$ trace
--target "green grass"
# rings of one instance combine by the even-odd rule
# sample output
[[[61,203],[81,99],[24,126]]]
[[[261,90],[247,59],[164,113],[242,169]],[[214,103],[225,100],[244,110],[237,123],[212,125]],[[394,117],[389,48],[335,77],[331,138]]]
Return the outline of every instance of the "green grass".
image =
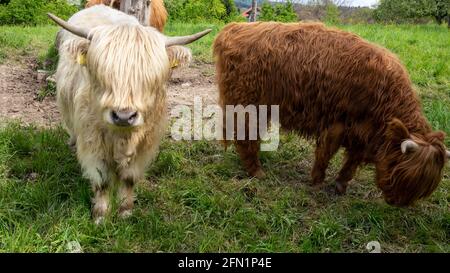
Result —
[[[374,182],[372,165],[359,171],[346,196],[338,197],[327,190],[317,191],[309,186],[313,152],[311,144],[293,134],[283,134],[279,151],[262,154],[262,161],[269,178],[262,180],[248,179],[243,170],[233,149],[226,151],[217,143],[204,141],[192,142],[173,142],[166,137],[157,160],[147,173],[147,179],[138,185],[135,214],[129,219],[123,221],[113,214],[102,226],[94,226],[90,216],[90,183],[82,177],[76,158],[66,146],[67,136],[61,128],[45,129],[22,127],[15,123],[10,123],[0,128],[0,252],[66,252],[68,242],[78,241],[85,252],[242,252],[366,252],[365,245],[372,240],[380,241],[383,252],[450,252],[450,169],[446,167],[443,181],[430,198],[411,208],[406,209],[391,207],[384,202]],[[341,27],[359,34],[369,40],[387,47],[398,54],[407,67],[422,99],[426,115],[435,128],[450,133],[450,82],[449,61],[450,35],[447,28],[430,26],[402,26],[357,25]],[[46,56],[57,29],[53,27],[30,28],[0,27],[0,53],[16,61],[26,56]],[[197,60],[211,62],[211,43],[220,26],[208,24],[186,24],[172,23],[166,28],[169,34],[186,34],[213,26],[214,34],[190,46]],[[328,173],[327,183],[331,186],[341,164],[343,154],[339,153],[333,160]]]
[[[23,27],[19,26],[0,26],[0,64],[10,60],[14,62],[21,61],[25,57],[34,56],[41,62],[45,59],[49,51],[50,45],[54,44],[56,33],[58,29],[56,26]]]
[[[213,59],[212,54],[212,45],[215,37],[225,24],[221,23],[191,23],[175,22],[171,22],[165,29],[165,35],[186,35],[202,31],[209,28],[212,29],[212,32],[203,38],[187,46],[191,49],[196,60],[204,62],[212,62]]]
[[[193,252],[364,252],[366,243],[373,240],[379,240],[384,251],[401,252],[449,252],[450,213],[449,208],[450,173],[446,171],[446,178],[432,197],[413,208],[405,209],[391,207],[383,201],[373,181],[371,167],[360,171],[347,196],[339,197],[325,191],[317,191],[308,186],[310,163],[313,153],[312,147],[305,141],[292,134],[283,136],[280,151],[263,154],[262,160],[269,177],[264,180],[247,179],[233,150],[223,151],[222,147],[214,143],[203,141],[191,143],[164,141],[158,160],[148,172],[146,181],[138,184],[136,210],[131,219],[121,220],[114,215],[103,226],[95,227],[90,216],[90,183],[82,178],[76,158],[65,144],[67,137],[61,128],[46,130],[10,124],[0,131],[0,165],[2,169],[0,184],[0,251],[53,252],[64,252],[69,241],[79,241],[84,251],[93,252],[107,251],[132,252],[136,251]],[[339,155],[333,162],[329,175],[336,175],[340,160]]]

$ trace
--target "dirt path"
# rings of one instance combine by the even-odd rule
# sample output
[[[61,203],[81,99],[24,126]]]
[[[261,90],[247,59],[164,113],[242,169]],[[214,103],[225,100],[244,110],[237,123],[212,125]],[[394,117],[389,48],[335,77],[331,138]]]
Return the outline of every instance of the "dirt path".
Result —
[[[56,125],[59,121],[59,113],[54,98],[46,98],[42,101],[37,101],[37,95],[44,86],[43,82],[38,79],[38,74],[35,69],[35,63],[26,60],[25,64],[19,65],[0,65],[0,120],[19,120],[26,124],[34,123],[38,125],[47,127]]]
[[[46,97],[42,102],[37,99],[39,93],[45,85],[44,81],[39,79],[34,61],[27,61],[20,65],[16,64],[12,65],[10,64],[0,65],[0,121],[20,120],[23,124],[35,124],[39,126],[50,127],[57,126],[60,122],[60,114],[56,104],[55,97]],[[193,105],[194,97],[199,96],[202,98],[204,105],[215,103],[217,96],[217,91],[214,81],[214,66],[210,64],[193,64],[189,67],[175,70],[168,84],[168,91],[169,111],[176,105]]]

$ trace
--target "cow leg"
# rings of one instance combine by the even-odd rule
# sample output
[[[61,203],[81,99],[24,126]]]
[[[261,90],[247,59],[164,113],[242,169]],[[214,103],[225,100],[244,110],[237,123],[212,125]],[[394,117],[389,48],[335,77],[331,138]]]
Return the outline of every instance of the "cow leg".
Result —
[[[131,216],[134,205],[134,185],[135,183],[133,179],[124,179],[124,180],[120,182],[119,192],[119,196],[118,196],[120,203],[119,212],[119,216],[123,218],[127,218],[127,217]]]
[[[258,156],[260,148],[260,140],[236,140],[235,145],[236,149],[245,168],[251,177],[252,176],[258,178],[264,178],[265,174],[261,167],[261,164]]]
[[[339,149],[341,145],[344,132],[344,126],[340,123],[334,125],[327,130],[321,135],[317,141],[317,144],[315,152],[315,160],[311,174],[313,182],[313,185],[319,185],[324,182],[327,167],[328,169],[329,162]]]
[[[110,188],[108,183],[105,183],[101,185],[97,185],[93,186],[94,196],[94,197],[92,201],[93,205],[92,210],[92,216],[94,220],[97,225],[103,222],[104,218],[108,212],[109,210],[109,188]]]
[[[339,194],[345,194],[348,184],[349,181],[352,180],[355,174],[357,169],[361,163],[361,158],[352,153],[348,151],[347,151],[346,155],[345,162],[339,173],[338,177],[336,179],[336,192]]]
[[[94,196],[92,200],[92,216],[96,224],[101,223],[106,215],[109,211],[110,194],[109,194],[112,176],[107,165],[103,160],[99,159],[100,155],[92,154],[87,146],[85,147],[84,143],[80,142],[77,146],[77,152],[79,160],[83,170],[84,177],[90,180]]]

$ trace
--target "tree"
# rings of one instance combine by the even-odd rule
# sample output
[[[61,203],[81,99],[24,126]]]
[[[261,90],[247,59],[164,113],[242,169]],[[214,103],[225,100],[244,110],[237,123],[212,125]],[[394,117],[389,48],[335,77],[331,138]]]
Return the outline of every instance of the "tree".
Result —
[[[450,29],[450,0],[434,0],[434,5],[431,11],[432,15],[435,19],[438,24],[442,24],[443,20],[447,20],[448,26]]]
[[[259,20],[264,21],[272,21],[287,22],[291,22],[298,21],[298,17],[293,5],[291,1],[289,0],[284,4],[279,3],[275,4],[271,4],[270,2],[266,0],[261,7],[261,12]]]
[[[222,2],[225,7],[227,16],[230,17],[235,16],[233,15],[237,14],[237,9],[234,0],[222,0]]]
[[[152,1],[144,0],[121,0],[120,6],[120,10],[128,14],[135,16],[139,21],[142,25],[148,25],[149,19],[149,14],[150,2]]]
[[[250,22],[255,22],[257,18],[257,0],[252,0],[251,13],[249,19]]]
[[[326,15],[325,20],[327,23],[334,24],[338,24],[340,21],[340,11],[338,7],[338,6],[331,2],[326,5]]]
[[[222,20],[227,20],[227,13],[226,8],[224,5],[223,0],[165,0],[164,2],[167,10],[170,16],[170,20],[181,21],[185,22],[188,21]]]
[[[379,5],[374,14],[376,20],[386,22],[394,22],[399,23],[412,21],[413,22],[429,18],[433,18],[439,25],[445,20],[450,20],[450,0],[381,0]]]

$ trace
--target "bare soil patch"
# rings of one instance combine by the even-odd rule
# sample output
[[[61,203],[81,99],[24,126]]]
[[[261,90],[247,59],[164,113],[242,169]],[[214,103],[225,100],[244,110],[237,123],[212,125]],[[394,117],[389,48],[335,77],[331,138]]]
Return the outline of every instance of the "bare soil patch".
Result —
[[[38,100],[38,94],[45,87],[46,83],[38,73],[36,63],[32,60],[27,60],[20,64],[6,64],[0,65],[0,120],[5,121],[18,120],[26,124],[33,124],[45,127],[53,127],[60,124],[60,114],[54,96],[47,96],[42,101]],[[168,108],[169,112],[175,105],[185,105],[192,106],[194,102],[194,97],[201,97],[204,106],[211,104],[216,103],[218,94],[215,82],[215,70],[213,64],[193,63],[191,66],[175,70],[167,85],[168,87]]]
[[[41,101],[38,100],[38,94],[41,89],[45,87],[45,82],[38,78],[38,74],[36,68],[36,63],[31,60],[27,60],[20,64],[8,64],[0,65],[0,120],[4,121],[19,120],[26,124],[34,124],[47,127],[57,125],[60,119],[59,114],[54,97],[47,97]]]

